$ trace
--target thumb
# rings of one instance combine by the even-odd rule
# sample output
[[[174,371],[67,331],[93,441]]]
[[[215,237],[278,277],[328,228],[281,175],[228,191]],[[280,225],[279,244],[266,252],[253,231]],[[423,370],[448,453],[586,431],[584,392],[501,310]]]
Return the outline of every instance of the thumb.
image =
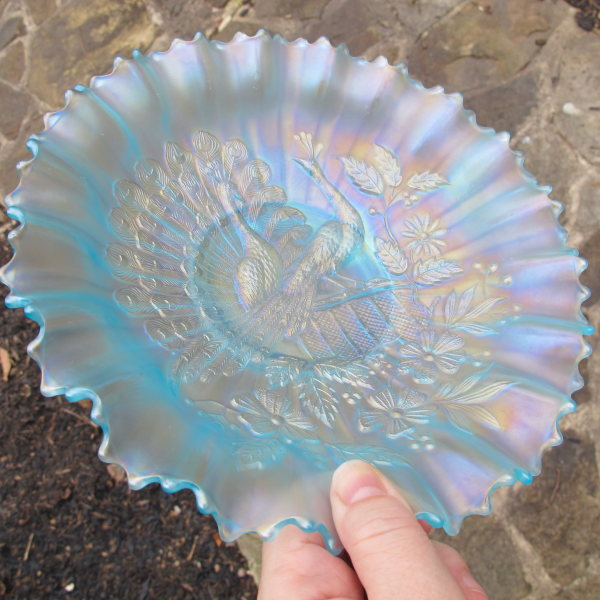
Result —
[[[406,502],[395,487],[373,467],[361,461],[351,461],[340,466],[334,474],[331,492],[332,508],[336,529],[352,561],[353,566],[370,600],[384,600],[395,598],[438,600],[465,600],[463,593]]]

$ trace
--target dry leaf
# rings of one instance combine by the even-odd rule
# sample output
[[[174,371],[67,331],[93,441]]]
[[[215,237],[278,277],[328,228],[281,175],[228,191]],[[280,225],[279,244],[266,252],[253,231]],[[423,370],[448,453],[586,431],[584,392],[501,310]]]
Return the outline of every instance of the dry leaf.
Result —
[[[213,533],[212,537],[218,547],[220,547],[221,546],[223,542],[218,533],[216,532],[214,533]]]
[[[84,399],[80,401],[79,400],[79,405],[86,410],[91,410],[93,406],[93,403],[91,399]]]
[[[123,468],[116,464],[111,464],[107,466],[107,470],[112,479],[117,483],[119,483],[125,480],[127,476],[126,472]]]
[[[5,349],[0,347],[0,362],[2,370],[2,378],[4,382],[8,381],[9,372],[10,372],[12,364],[8,351]]]

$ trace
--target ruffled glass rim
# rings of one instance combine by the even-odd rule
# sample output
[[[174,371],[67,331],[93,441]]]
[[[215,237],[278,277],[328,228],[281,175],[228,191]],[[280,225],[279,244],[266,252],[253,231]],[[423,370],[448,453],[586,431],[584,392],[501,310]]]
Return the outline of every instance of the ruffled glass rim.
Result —
[[[71,110],[70,103],[74,93],[72,89],[65,92],[65,105],[62,109],[44,114],[44,131],[31,136],[26,144],[34,157],[16,164],[20,179],[18,187],[6,197],[7,215],[21,224],[7,235],[14,251],[13,258],[0,271],[0,280],[11,289],[5,301],[8,308],[23,308],[26,315],[40,326],[39,335],[27,346],[28,355],[45,371],[38,349],[44,345],[45,325],[43,309],[35,306],[31,300],[21,294],[7,281],[6,270],[17,260],[17,251],[13,241],[27,224],[27,214],[14,205],[13,197],[24,187],[30,165],[36,160],[39,150],[37,142],[39,136],[47,134],[66,112]],[[534,177],[524,169],[524,156],[522,152],[512,150],[509,145],[510,136],[508,132],[496,133],[493,128],[482,127],[477,124],[475,114],[463,108],[463,97],[461,93],[445,94],[441,85],[426,89],[422,83],[409,77],[406,64],[390,65],[385,57],[381,56],[372,61],[351,56],[344,43],[337,48],[358,64],[374,63],[387,65],[406,76],[408,82],[416,88],[431,94],[443,94],[459,105],[465,116],[479,131],[498,136],[504,141],[509,151],[514,155],[516,164],[527,180],[546,196],[551,204],[556,226],[563,240],[564,254],[574,256],[576,263],[577,279],[588,265],[587,261],[578,256],[578,251],[566,245],[567,233],[558,218],[564,207],[562,203],[548,197],[552,190],[551,185],[539,185]],[[189,488],[195,495],[199,511],[215,517],[221,538],[227,542],[233,541],[242,534],[220,516],[218,507],[208,499],[202,488],[190,481],[155,475],[145,477],[128,474],[128,483],[132,489],[137,490],[151,483],[159,483],[164,491],[171,493]],[[244,40],[265,37],[285,45],[309,45],[325,44],[334,48],[325,36],[310,44],[303,37],[290,42],[278,34],[272,36],[263,28],[251,37],[238,31],[230,42],[210,41],[200,32],[190,41],[175,39],[165,52],[153,51],[145,55],[138,50],[133,51],[133,59],[115,58],[112,72],[105,75],[92,77],[89,86],[90,90],[113,75],[121,63],[139,60],[143,56],[166,55],[179,44],[193,44],[202,41],[218,47],[224,47]],[[471,514],[486,515],[492,511],[492,492],[499,487],[513,485],[517,480],[528,485],[541,471],[541,460],[544,450],[563,442],[558,422],[564,415],[574,411],[577,404],[571,399],[563,405],[557,416],[553,434],[547,443],[541,446],[535,461],[538,468],[529,472],[522,469],[515,469],[512,475],[503,475],[489,488],[480,507],[462,515],[463,519]],[[103,440],[97,454],[101,460],[108,463],[116,462],[106,454],[110,433],[109,426],[100,397],[90,390],[80,387],[50,387],[41,382],[41,393],[48,397],[63,395],[72,403],[88,398],[94,401],[90,419],[103,430]],[[255,532],[265,541],[272,541],[282,527],[292,523],[307,533],[318,531],[322,535],[329,550],[337,555],[342,549],[324,524],[299,517],[290,517],[265,530]],[[439,515],[431,512],[424,512],[416,515],[436,527],[442,527],[451,535],[458,534],[458,527],[452,526]],[[581,310],[581,305],[590,295],[589,289],[579,283],[579,317],[582,324],[581,335],[590,336],[595,330],[587,321]],[[583,340],[582,349],[577,358],[577,364],[591,354],[591,346]],[[579,380],[570,394],[584,386],[583,378],[579,374]],[[77,84],[74,89],[79,92],[89,88]]]

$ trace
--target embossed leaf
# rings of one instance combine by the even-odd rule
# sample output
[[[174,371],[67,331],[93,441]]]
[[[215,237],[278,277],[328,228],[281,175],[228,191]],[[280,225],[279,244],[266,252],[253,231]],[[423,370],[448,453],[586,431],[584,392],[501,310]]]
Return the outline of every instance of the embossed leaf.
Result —
[[[328,444],[328,448],[336,460],[342,462],[346,462],[352,460],[362,460],[374,464],[388,466],[407,464],[405,460],[400,456],[383,447],[351,444]]]
[[[367,164],[363,161],[359,162],[353,157],[341,157],[345,172],[349,175],[354,185],[364,192],[371,195],[382,195],[384,190],[382,177],[378,171],[372,166]]]
[[[491,365],[488,367],[475,373],[456,385],[449,383],[442,387],[446,388],[445,397],[454,398],[471,390],[491,369]]]
[[[481,336],[496,333],[492,328],[483,323],[475,321],[478,317],[486,315],[491,309],[507,298],[501,297],[494,297],[484,299],[469,310],[471,304],[475,293],[476,284],[464,292],[459,299],[454,291],[447,297],[445,305],[445,314],[447,323],[451,328],[461,330],[476,336]]]
[[[426,191],[437,188],[440,185],[448,184],[449,183],[440,173],[432,173],[428,170],[422,173],[416,173],[411,176],[407,184],[407,186],[413,189],[425,192]]]
[[[239,470],[262,469],[270,463],[275,461],[283,452],[283,448],[279,442],[274,440],[254,440],[250,439],[234,443],[235,449],[233,453],[235,457],[237,466]]]
[[[461,318],[465,314],[473,299],[476,289],[477,283],[466,290],[461,296],[459,301],[458,301],[456,318]]]
[[[432,401],[438,401],[446,399],[452,391],[453,387],[451,383],[446,383],[439,388],[430,399]]]
[[[395,156],[386,149],[379,145],[375,145],[377,157],[383,176],[390,186],[394,187],[399,186],[403,179],[401,172],[401,169]]]
[[[489,371],[491,366],[475,373],[456,385],[448,383],[438,389],[431,399],[433,401],[448,403],[476,404],[489,400],[503,390],[511,386],[516,384],[516,382],[501,380],[496,380],[478,388],[475,387]]]
[[[452,326],[453,329],[457,329],[465,332],[475,336],[482,336],[489,335],[497,333],[495,330],[488,326],[479,323],[467,322],[462,322],[462,321]]]
[[[358,364],[349,363],[345,361],[331,361],[316,363],[314,367],[318,374],[330,380],[335,381],[357,387],[361,387],[373,389],[369,381],[367,368]]]
[[[448,324],[454,319],[456,315],[457,305],[457,295],[454,290],[446,297],[444,308],[444,313]]]
[[[279,368],[267,367],[267,378],[268,378],[270,387],[275,387],[284,386],[288,384],[292,379],[292,375],[289,371],[289,369],[283,368]]]
[[[405,254],[396,243],[387,241],[381,238],[376,236],[374,242],[377,249],[376,255],[380,262],[386,269],[390,273],[394,275],[400,275],[404,273],[408,266],[408,260]]]
[[[443,407],[451,421],[461,428],[470,431],[473,425],[473,421],[480,423],[485,424],[494,428],[502,430],[502,426],[496,418],[488,409],[478,405],[444,404]]]
[[[336,404],[338,401],[332,393],[327,384],[309,372],[305,376],[300,383],[301,392],[299,396],[302,400],[304,405],[308,407],[325,425],[331,428],[338,412]]]
[[[515,382],[500,380],[493,381],[481,387],[475,387],[489,371],[490,367],[474,374],[455,386],[449,383],[439,388],[431,400],[437,402],[455,424],[464,429],[470,430],[473,420],[498,429],[504,429],[488,408],[481,406],[481,404],[491,399],[503,390],[515,384]]]
[[[274,358],[269,361],[270,365],[266,368],[270,386],[271,387],[286,386],[289,382],[298,381],[301,371],[306,365],[306,361],[292,357],[282,356],[283,357]]]
[[[466,313],[464,317],[464,321],[470,321],[489,312],[493,308],[507,298],[501,297],[492,297],[484,300],[479,303],[473,308]]]
[[[420,261],[415,265],[414,282],[424,285],[433,285],[453,277],[465,271],[456,263],[433,257],[424,261]]]
[[[515,382],[499,380],[490,383],[480,388],[478,388],[467,394],[456,395],[453,399],[453,402],[465,404],[476,404],[484,402],[492,398],[505,389],[515,384]]]
[[[459,299],[454,289],[446,298],[444,310],[447,324],[451,324],[458,320],[464,316],[473,299],[477,284],[475,284],[462,293]]]

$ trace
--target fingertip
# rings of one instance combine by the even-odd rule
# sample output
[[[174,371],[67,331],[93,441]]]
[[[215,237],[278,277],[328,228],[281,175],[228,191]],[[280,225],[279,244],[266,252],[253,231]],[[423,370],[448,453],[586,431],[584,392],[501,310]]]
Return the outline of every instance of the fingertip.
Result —
[[[393,484],[373,466],[360,461],[351,461],[339,467],[334,474],[331,491],[332,511],[336,528],[341,540],[352,559],[354,567],[369,597],[413,597],[415,590],[422,590],[423,596],[432,599],[457,600],[462,597],[458,586],[443,565],[427,535],[431,527],[428,523],[418,521],[408,503]]]
[[[397,489],[381,472],[371,465],[363,461],[353,460],[342,464],[336,470],[333,476],[331,489],[332,501],[338,500],[347,506],[370,497],[381,495],[392,496],[398,500],[412,513],[410,506]]]
[[[472,575],[468,569],[462,574],[461,582],[458,582],[467,600],[488,600],[488,596]]]

